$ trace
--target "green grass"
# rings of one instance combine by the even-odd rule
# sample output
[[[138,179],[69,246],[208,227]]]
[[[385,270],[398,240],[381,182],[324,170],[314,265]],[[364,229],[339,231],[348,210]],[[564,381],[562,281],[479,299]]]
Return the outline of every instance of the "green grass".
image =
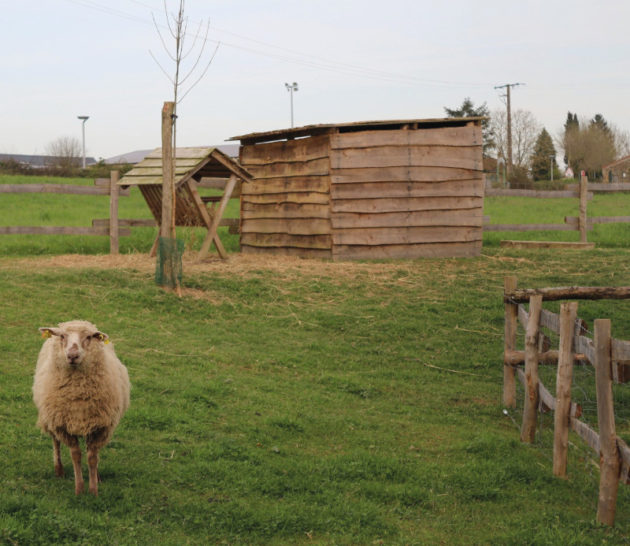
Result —
[[[613,246],[588,252],[504,250],[487,246],[479,258],[353,263],[297,260],[231,260],[184,273],[184,295],[181,299],[155,286],[152,272],[130,269],[60,269],[24,256],[75,252],[104,253],[108,248],[107,238],[40,237],[35,240],[0,236],[0,375],[0,443],[4,462],[0,467],[0,544],[9,544],[473,544],[616,544],[630,542],[630,489],[620,486],[615,529],[595,524],[598,483],[597,455],[572,434],[568,481],[552,478],[550,415],[543,416],[535,445],[519,443],[519,410],[504,415],[501,403],[503,334],[502,277],[516,273],[521,287],[629,284],[630,251]],[[99,497],[74,496],[69,454],[64,450],[67,478],[54,477],[50,441],[35,428],[36,412],[31,399],[32,374],[41,341],[36,328],[74,318],[91,320],[110,336],[133,381],[132,404],[110,444],[101,452]],[[38,194],[9,206],[0,198],[0,216],[4,225],[16,225],[19,207],[32,212],[22,220],[30,225],[43,210],[52,216],[45,221],[67,225],[69,210],[88,226],[91,217],[107,217],[107,198],[94,211],[67,196],[34,213]],[[595,318],[612,318],[613,336],[630,340],[630,302],[580,302],[579,313],[591,325]],[[619,434],[630,437],[630,401],[626,386],[615,387]],[[576,374],[574,394],[584,405],[586,419],[592,419],[592,376]],[[121,217],[149,217],[148,210],[139,194],[121,200]],[[155,233],[135,230],[122,252],[147,251]],[[492,198],[486,203],[507,216],[492,219],[504,223],[509,215],[526,213]],[[200,243],[197,233],[188,231],[189,249]],[[542,369],[541,376],[553,387],[553,370]],[[559,221],[530,216],[528,221]],[[558,303],[544,304],[556,312]]]
[[[45,194],[2,194],[0,201],[0,226],[91,226],[92,219],[109,218],[109,196],[97,196]],[[11,235],[0,237],[0,256],[56,255],[66,253],[100,254],[109,252],[109,238],[101,236],[65,236]],[[157,233],[157,228],[132,228],[130,236],[120,238],[120,253],[149,252]],[[138,188],[131,188],[130,195],[119,199],[119,218],[151,219],[152,215]],[[0,184],[15,184],[46,183],[80,185],[93,185],[93,179],[25,176],[0,175]],[[178,228],[178,238],[184,239],[187,249],[199,249],[204,238],[205,230],[197,228]],[[218,230],[227,251],[239,251],[238,235],[230,235],[225,227]],[[239,202],[233,199],[229,203],[224,217],[234,218],[239,216]],[[211,195],[214,190],[200,189],[201,195]]]
[[[193,291],[180,299],[154,286],[151,274],[130,270],[65,270],[11,265],[10,258],[0,261],[0,299],[2,303],[0,438],[5,463],[1,466],[0,539],[8,544],[92,543],[163,544],[374,544],[583,544],[618,543],[630,538],[630,489],[620,488],[615,530],[596,526],[597,475],[590,452],[574,437],[567,482],[551,477],[550,427],[543,429],[535,446],[520,444],[517,424],[502,414],[502,279],[505,274],[518,274],[521,287],[573,284],[617,284],[629,274],[628,251],[510,253],[493,250],[476,259],[356,264],[336,264],[298,261],[279,267],[264,262],[233,271],[229,265],[185,276],[185,286]],[[36,413],[29,394],[34,364],[41,341],[36,328],[74,317],[90,319],[110,335],[133,380],[132,405],[110,445],[102,451],[100,497],[74,496],[72,478],[54,478],[50,442],[34,428]],[[624,302],[580,304],[581,316],[612,316],[614,335],[630,339],[629,306]]]

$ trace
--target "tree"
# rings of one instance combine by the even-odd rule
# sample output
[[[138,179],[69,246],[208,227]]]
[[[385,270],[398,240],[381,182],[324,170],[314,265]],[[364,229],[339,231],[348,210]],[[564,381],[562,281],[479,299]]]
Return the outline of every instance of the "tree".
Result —
[[[579,131],[579,122],[577,114],[569,112],[567,114],[567,119],[564,124],[563,145],[564,150],[565,148],[564,162],[566,166],[571,166],[570,161],[568,154],[567,146],[565,141],[568,137],[570,139],[573,131]],[[574,169],[574,173],[578,173]]]
[[[553,169],[554,175],[557,169],[556,156],[556,150],[551,137],[545,128],[543,128],[537,138],[532,155],[530,159],[531,172],[533,180],[546,180],[550,178],[550,169]]]
[[[470,98],[466,97],[459,108],[452,109],[445,107],[443,107],[448,117],[452,118],[475,117],[485,117],[486,119],[482,120],[483,144],[483,151],[484,155],[488,155],[489,151],[495,148],[495,144],[493,135],[489,128],[489,119],[490,113],[485,102],[476,108]]]
[[[534,116],[530,111],[520,109],[512,112],[512,146],[513,166],[519,170],[528,169],[529,165],[529,161],[541,126]],[[490,129],[494,137],[496,144],[497,158],[501,158],[507,163],[507,114],[505,110],[501,109],[491,112]]]
[[[577,115],[573,115],[571,123],[565,124],[565,130],[562,141],[565,154],[565,162],[573,170],[576,175],[582,170],[586,171],[589,177],[593,179],[601,176],[602,166],[612,162],[618,155],[617,145],[623,146],[624,140],[624,135],[610,126],[601,114],[597,114],[589,121],[578,122]]]
[[[46,147],[46,153],[49,157],[48,161],[48,165],[64,174],[68,174],[80,167],[82,150],[80,142],[74,137],[63,136],[49,143]]]

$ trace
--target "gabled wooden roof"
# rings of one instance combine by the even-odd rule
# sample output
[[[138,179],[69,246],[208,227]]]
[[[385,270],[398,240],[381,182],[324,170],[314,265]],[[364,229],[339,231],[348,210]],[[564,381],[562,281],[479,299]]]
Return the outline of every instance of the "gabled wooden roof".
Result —
[[[324,134],[354,132],[373,130],[421,129],[451,126],[464,126],[470,123],[480,124],[486,117],[465,117],[461,118],[442,118],[395,120],[367,121],[346,123],[309,125],[300,127],[248,134],[231,137],[229,141],[240,140],[242,145],[313,136]]]
[[[253,176],[237,162],[215,147],[178,147],[176,152],[175,185],[179,185],[192,177],[198,179],[205,177],[227,178],[234,175],[243,180],[250,181]],[[157,148],[117,182],[121,186],[162,185],[162,153],[161,148]]]

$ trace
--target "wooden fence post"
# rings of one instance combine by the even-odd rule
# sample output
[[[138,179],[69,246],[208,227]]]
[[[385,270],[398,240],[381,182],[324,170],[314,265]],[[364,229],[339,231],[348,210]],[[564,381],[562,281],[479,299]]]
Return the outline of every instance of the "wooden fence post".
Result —
[[[616,438],[611,372],[611,323],[609,319],[596,319],[594,323],[594,340],[596,376],[596,384],[600,449],[600,480],[598,502],[597,521],[612,526],[614,524],[619,477],[620,464]]]
[[[110,172],[110,211],[109,215],[110,221],[109,229],[110,239],[110,254],[119,254],[119,216],[118,211],[119,189],[117,184],[119,180],[119,170],[114,170]]]
[[[559,349],[556,389],[556,405],[554,418],[553,474],[558,477],[567,478],[567,459],[571,404],[571,390],[574,355],[573,344],[577,311],[577,302],[561,303],[560,314],[560,326]]]
[[[580,180],[579,191],[580,198],[579,209],[579,216],[578,223],[580,235],[580,240],[583,244],[587,242],[587,208],[588,186],[588,179],[584,171],[582,171]]]
[[[523,420],[521,430],[521,441],[529,443],[533,443],[535,439],[538,406],[539,400],[539,389],[538,366],[539,361],[538,342],[542,304],[542,295],[534,295],[530,297],[529,310],[529,316],[527,324],[525,339],[525,395],[523,415]]]
[[[503,397],[503,402],[506,407],[512,408],[516,408],[516,393],[515,368],[507,363],[507,356],[509,352],[516,350],[518,304],[505,302],[505,309],[504,340],[504,374]],[[504,294],[511,292],[517,288],[517,276],[508,276],[504,278]]]

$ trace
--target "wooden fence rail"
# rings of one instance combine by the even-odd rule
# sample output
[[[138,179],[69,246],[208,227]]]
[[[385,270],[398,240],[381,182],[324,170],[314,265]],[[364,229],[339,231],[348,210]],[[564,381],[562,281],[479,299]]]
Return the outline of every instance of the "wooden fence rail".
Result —
[[[533,443],[537,424],[537,411],[543,407],[554,411],[553,473],[557,477],[566,478],[569,427],[600,455],[600,478],[597,520],[608,525],[614,524],[618,483],[630,484],[630,448],[616,433],[612,392],[613,382],[627,381],[628,374],[620,372],[630,367],[630,342],[611,338],[610,319],[595,319],[593,338],[583,335],[583,322],[577,318],[577,302],[563,302],[558,315],[542,309],[542,300],[575,299],[630,299],[630,287],[572,287],[518,290],[516,277],[506,277],[504,287],[505,322],[503,402],[508,407],[516,407],[516,375],[522,383],[525,391],[521,438],[525,442]],[[579,419],[582,413],[581,407],[571,400],[571,386],[573,375],[573,365],[576,360],[586,361],[595,368],[598,420],[598,431]],[[539,363],[557,363],[556,391],[555,398],[541,381],[538,374]],[[556,352],[544,346],[549,339],[541,332],[541,326],[559,335],[559,346]],[[519,322],[525,330],[525,351],[516,351],[517,329]],[[529,300],[529,310],[522,304]],[[524,363],[524,369],[517,366]]]
[[[580,243],[525,241],[502,241],[501,246],[521,246],[534,247],[557,246],[574,246],[586,248],[591,248],[595,245],[587,243],[587,230],[592,230],[595,224],[612,223],[630,223],[630,216],[600,217],[587,217],[587,201],[592,199],[594,193],[619,192],[630,191],[630,184],[626,183],[606,184],[597,184],[589,183],[586,176],[582,175],[580,184],[568,185],[566,190],[560,191],[527,190],[513,189],[496,189],[490,188],[486,190],[485,196],[515,196],[541,198],[579,198],[579,217],[564,217],[564,223],[542,224],[491,224],[488,216],[484,217],[484,231],[509,231],[514,232],[537,231],[580,231]]]

